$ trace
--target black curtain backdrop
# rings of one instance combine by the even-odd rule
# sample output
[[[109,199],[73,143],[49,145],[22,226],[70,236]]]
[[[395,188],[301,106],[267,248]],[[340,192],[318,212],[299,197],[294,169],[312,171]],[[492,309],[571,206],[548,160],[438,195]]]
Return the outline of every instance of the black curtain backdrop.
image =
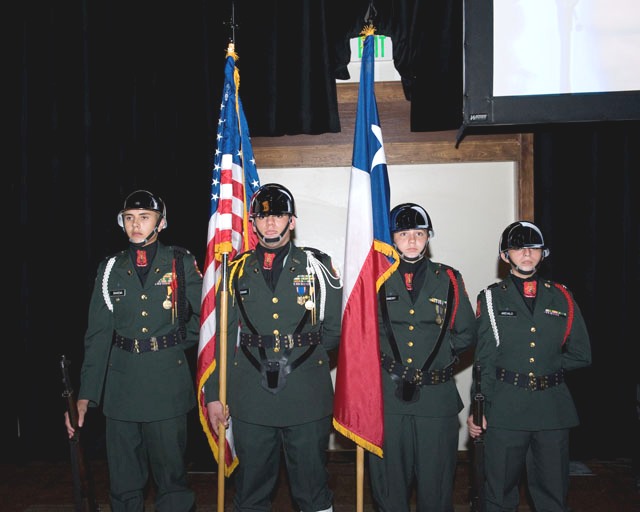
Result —
[[[205,0],[167,3],[121,1],[27,2],[14,6],[15,14],[7,18],[10,38],[5,101],[10,136],[5,137],[9,171],[6,203],[10,227],[4,241],[5,255],[17,257],[17,268],[8,270],[4,311],[8,328],[3,354],[3,413],[0,422],[0,458],[17,462],[68,457],[62,414],[64,406],[59,361],[63,353],[71,360],[71,375],[78,382],[89,297],[99,261],[127,244],[115,219],[125,196],[136,188],[148,188],[167,200],[169,223],[162,240],[189,248],[203,265],[209,207],[210,171],[222,86],[225,50],[231,35],[231,2]],[[594,365],[569,377],[582,420],[571,441],[575,457],[629,458],[637,435],[636,391],[638,334],[631,328],[638,310],[639,218],[637,203],[640,162],[640,122],[620,124],[563,125],[531,128],[535,133],[535,215],[553,251],[543,270],[548,276],[566,284],[573,291],[587,319],[592,338]],[[347,78],[348,40],[361,30],[370,1],[306,0],[235,0],[235,38],[241,74],[241,94],[252,135],[270,136],[339,132],[335,78]],[[375,1],[377,31],[390,36],[394,43],[394,59],[411,105],[411,125],[414,132],[458,129],[462,119],[462,0],[417,1]],[[84,434],[90,452],[102,454],[102,416],[93,411]],[[191,457],[214,464],[194,414]]]

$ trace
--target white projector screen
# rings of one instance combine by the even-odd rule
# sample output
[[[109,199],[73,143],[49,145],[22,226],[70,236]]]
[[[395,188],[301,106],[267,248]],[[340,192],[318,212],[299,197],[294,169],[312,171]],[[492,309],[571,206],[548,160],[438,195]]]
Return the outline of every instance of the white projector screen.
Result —
[[[500,96],[627,91],[640,90],[640,2],[636,0],[576,0],[538,0],[532,1],[494,0],[494,37],[493,54],[494,72],[493,95]]]
[[[464,75],[463,126],[522,125],[553,123],[609,121],[626,121],[640,119],[640,1],[632,0],[464,0]]]

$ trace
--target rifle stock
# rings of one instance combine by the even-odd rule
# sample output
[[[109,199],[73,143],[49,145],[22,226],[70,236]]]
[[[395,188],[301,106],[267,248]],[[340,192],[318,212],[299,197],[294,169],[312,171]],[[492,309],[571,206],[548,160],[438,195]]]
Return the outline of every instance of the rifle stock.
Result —
[[[485,512],[485,502],[484,483],[485,479],[484,468],[484,444],[483,433],[474,439],[474,444],[473,457],[474,461],[473,468],[473,486],[471,504],[471,512]],[[481,390],[481,367],[479,363],[475,363],[473,368],[474,384],[473,413],[473,423],[479,426],[483,426],[484,406],[484,402],[485,398]]]
[[[80,434],[78,426],[78,413],[76,400],[70,378],[69,371],[70,361],[63,355],[60,362],[62,373],[62,379],[64,388],[62,396],[66,401],[66,407],[69,417],[70,422],[75,431],[74,435],[69,439],[70,453],[73,482],[73,491],[75,507],[75,512],[99,512],[100,508],[97,504],[93,482],[89,468],[86,462],[85,456],[80,439]]]

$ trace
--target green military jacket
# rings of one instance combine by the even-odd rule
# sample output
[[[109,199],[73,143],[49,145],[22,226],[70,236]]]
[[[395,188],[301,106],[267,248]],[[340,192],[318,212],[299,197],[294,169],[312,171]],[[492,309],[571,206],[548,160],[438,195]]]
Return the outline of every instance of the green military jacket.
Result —
[[[85,337],[85,351],[81,374],[81,383],[78,399],[89,399],[91,407],[102,404],[105,416],[119,420],[145,422],[170,418],[185,413],[196,405],[194,381],[184,351],[198,342],[202,278],[194,256],[187,252],[184,256],[185,293],[189,308],[189,316],[186,325],[186,339],[178,345],[153,352],[134,353],[112,346],[114,333],[129,338],[159,337],[178,329],[178,323],[171,310],[162,305],[170,297],[168,291],[171,283],[175,250],[158,242],[157,252],[153,260],[145,285],[141,284],[128,250],[115,254],[111,271],[105,273],[110,257],[99,265],[89,308],[88,325]]]
[[[434,348],[441,330],[446,309],[451,306],[447,302],[450,279],[447,270],[453,272],[457,285],[457,304],[453,305],[455,314],[450,323],[429,370],[443,369],[454,361],[453,349],[456,355],[475,344],[475,317],[460,273],[448,266],[428,260],[425,281],[414,304],[399,271],[394,272],[385,283],[384,295],[393,333],[403,365],[421,369]],[[421,385],[418,400],[414,402],[406,402],[395,396],[397,386],[389,373],[383,367],[382,374],[385,414],[401,414],[431,417],[443,417],[457,414],[463,407],[454,379],[435,385]],[[382,312],[379,305],[379,332],[381,352],[393,357],[393,351],[386,331]]]
[[[539,279],[533,314],[529,309],[515,283],[509,277],[479,293],[477,309],[478,342],[475,359],[481,366],[481,384],[485,399],[485,415],[490,426],[508,429],[530,431],[569,428],[577,425],[579,421],[574,403],[566,383],[542,390],[530,390],[496,379],[496,367],[520,374],[540,377],[552,374],[562,369],[567,371],[587,366],[592,362],[589,337],[583,317],[573,297],[565,287],[548,280]],[[497,340],[491,324],[487,300],[489,291],[498,335]],[[566,333],[568,322],[572,315],[571,331]]]
[[[324,285],[320,285],[319,276],[315,277],[315,300],[317,320],[314,326],[310,316],[299,332],[304,333],[321,331],[322,340],[309,357],[288,375],[284,387],[274,394],[262,386],[263,376],[250,361],[238,344],[238,334],[251,332],[242,315],[237,300],[241,300],[249,321],[253,326],[257,334],[268,335],[279,333],[284,342],[286,335],[294,333],[307,311],[305,304],[309,288],[299,284],[307,282],[309,277],[306,249],[291,245],[274,292],[269,288],[263,276],[258,259],[254,251],[240,255],[230,265],[229,274],[232,282],[229,288],[227,359],[227,401],[231,417],[250,423],[271,426],[287,426],[309,422],[332,414],[333,392],[328,351],[337,347],[340,339],[342,285],[334,270],[329,256],[316,250],[312,250],[328,272],[324,279]],[[219,400],[219,363],[205,384],[206,402]],[[294,362],[307,351],[309,347],[293,347],[288,362]],[[285,351],[281,348],[277,353],[272,347],[265,350],[268,360],[278,360]],[[246,347],[257,361],[261,360],[259,349],[255,347]],[[325,294],[324,321],[320,322],[320,307]],[[219,343],[217,349],[219,362]]]

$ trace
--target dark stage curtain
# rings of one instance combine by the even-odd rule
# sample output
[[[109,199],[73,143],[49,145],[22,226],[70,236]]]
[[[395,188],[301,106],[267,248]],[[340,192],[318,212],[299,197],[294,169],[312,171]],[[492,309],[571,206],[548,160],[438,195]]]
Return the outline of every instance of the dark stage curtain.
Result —
[[[125,195],[136,188],[149,188],[167,200],[169,226],[162,240],[189,248],[203,263],[209,200],[209,181],[227,43],[234,33],[241,75],[241,94],[252,135],[270,136],[340,132],[335,78],[347,78],[348,39],[361,31],[370,1],[308,0],[235,0],[235,30],[230,26],[231,2],[202,0],[173,3],[122,0],[58,2],[28,0],[13,6],[16,15],[8,18],[7,105],[9,177],[5,204],[10,217],[4,252],[17,260],[17,268],[7,271],[8,334],[3,355],[5,400],[0,428],[0,455],[13,459],[58,458],[66,455],[59,361],[63,353],[72,361],[72,377],[78,377],[89,296],[99,260],[123,247],[124,240],[115,220]],[[638,124],[560,127],[535,134],[536,215],[553,248],[546,271],[573,290],[587,317],[593,339],[594,367],[575,376],[574,390],[583,421],[574,444],[581,454],[625,455],[631,442],[629,428],[635,396],[637,341],[630,324],[637,309],[638,269],[638,179],[640,140]],[[462,111],[462,0],[390,0],[374,2],[377,32],[393,38],[394,59],[411,106],[411,127],[415,132],[458,129]],[[94,417],[95,432],[85,433],[101,451],[99,417]]]
[[[640,383],[638,338],[634,327],[640,304],[638,293],[640,282],[640,209],[637,204],[640,193],[640,122],[561,125],[540,129],[534,135],[535,189],[535,216],[551,248],[551,254],[545,265],[548,274],[571,289],[586,319],[592,342],[593,363],[591,368],[569,374],[569,383],[578,406],[582,424],[573,434],[572,449],[577,456],[605,458],[630,457],[638,435],[637,387]]]

